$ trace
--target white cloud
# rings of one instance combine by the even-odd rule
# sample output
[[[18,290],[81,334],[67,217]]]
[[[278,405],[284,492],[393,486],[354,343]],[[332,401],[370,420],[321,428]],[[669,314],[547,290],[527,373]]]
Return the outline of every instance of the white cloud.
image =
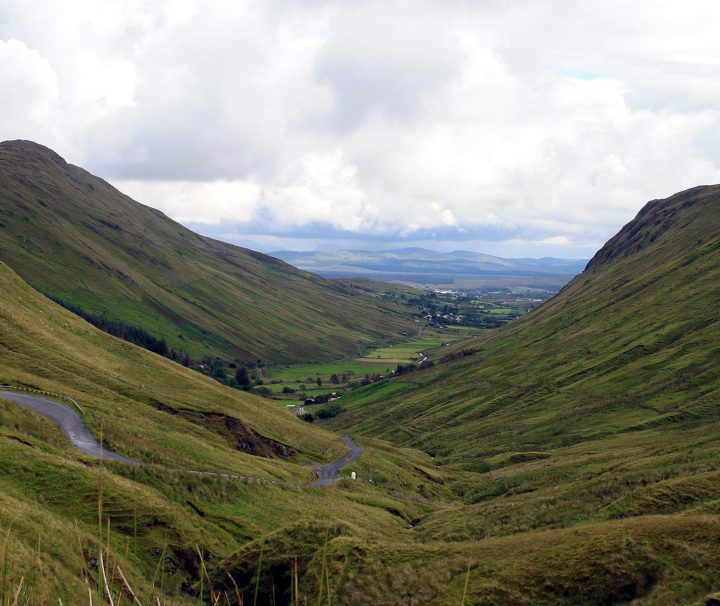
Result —
[[[260,188],[253,181],[227,181],[223,180],[202,182],[194,181],[150,181],[122,180],[114,182],[119,189],[136,200],[161,210],[179,222],[212,225],[221,222],[223,218],[232,217],[235,222],[248,223],[255,219],[261,192]]]
[[[275,223],[275,227],[288,230],[314,223],[323,223],[338,229],[359,231],[365,228],[371,228],[376,216],[376,209],[368,203],[363,193],[358,187],[355,177],[355,169],[344,162],[342,152],[335,151],[322,154],[308,154],[289,166],[278,177],[277,186],[265,189],[263,197],[263,206],[266,216]]]
[[[0,76],[7,85],[0,99],[0,138],[31,138],[48,145],[179,220],[206,225],[232,224],[238,235],[246,225],[255,241],[277,243],[283,232],[306,235],[314,225],[389,241],[433,237],[483,243],[505,254],[550,251],[587,255],[631,218],[645,201],[699,184],[720,181],[720,38],[716,33],[720,6],[711,1],[659,2],[516,0],[510,3],[462,1],[270,2],[110,0],[45,1],[7,0],[0,9]]]
[[[544,244],[566,246],[571,244],[571,240],[565,236],[553,236],[545,238],[541,241]]]
[[[0,39],[0,80],[3,84],[3,92],[0,96],[0,130],[6,138],[19,138],[28,132],[30,136],[53,138],[56,131],[54,126],[55,110],[58,98],[58,84],[56,74],[48,60],[35,50],[28,47],[24,42],[12,38],[6,41]]]

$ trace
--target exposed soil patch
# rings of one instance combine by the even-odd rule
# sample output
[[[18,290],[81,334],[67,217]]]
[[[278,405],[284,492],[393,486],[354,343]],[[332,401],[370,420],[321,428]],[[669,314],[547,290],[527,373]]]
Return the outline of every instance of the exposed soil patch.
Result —
[[[248,454],[269,458],[290,458],[296,454],[296,450],[289,446],[260,434],[251,428],[239,419],[219,412],[203,412],[194,410],[174,408],[156,400],[152,400],[151,405],[158,410],[181,417],[189,421],[224,437],[235,449]]]
[[[431,473],[424,469],[417,466],[413,466],[415,470],[422,476],[431,481],[438,484],[444,484],[444,479]]]

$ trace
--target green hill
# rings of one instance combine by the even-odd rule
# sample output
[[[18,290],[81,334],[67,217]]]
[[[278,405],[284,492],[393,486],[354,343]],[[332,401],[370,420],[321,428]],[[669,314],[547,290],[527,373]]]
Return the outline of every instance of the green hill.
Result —
[[[554,299],[516,323],[461,346],[441,348],[433,368],[370,385],[336,401],[346,409],[332,422],[348,430],[367,451],[345,471],[356,471],[359,480],[344,479],[327,491],[308,487],[313,474],[304,463],[335,458],[342,451],[338,435],[296,419],[280,404],[240,392],[100,331],[38,293],[0,262],[0,382],[66,394],[84,405],[87,425],[111,448],[145,463],[141,466],[102,465],[75,452],[48,421],[0,399],[0,603],[53,603],[102,603],[99,556],[102,552],[116,604],[133,602],[120,570],[145,604],[236,603],[235,582],[247,603],[291,604],[296,563],[300,604],[559,605],[632,603],[639,606],[710,605],[720,587],[720,471],[717,316],[720,188],[701,188],[650,205],[594,258],[588,269]],[[193,471],[223,471],[254,478],[247,480],[197,474]]]
[[[466,540],[467,535],[486,537],[521,534],[544,528],[559,528],[658,514],[677,516],[710,515],[714,525],[720,512],[720,321],[720,186],[694,188],[663,200],[653,201],[597,253],[585,271],[552,300],[506,328],[434,353],[435,367],[360,390],[343,400],[344,411],[327,424],[335,429],[388,439],[396,444],[419,448],[435,455],[447,470],[476,471],[477,476],[455,480],[453,490],[468,505],[455,511],[430,515],[416,527],[426,538]],[[641,603],[690,603],[690,591],[686,599],[672,598]],[[657,539],[670,541],[670,531],[657,528]]]
[[[337,424],[464,460],[488,460],[511,451],[541,451],[643,436],[647,433],[698,429],[714,423],[720,394],[720,340],[718,272],[720,265],[720,186],[696,188],[650,204],[598,252],[585,270],[554,298],[505,329],[438,351],[435,357],[453,358],[452,351],[469,350],[474,354],[406,379],[412,384],[400,396],[355,406],[336,419]]]
[[[170,349],[197,359],[216,355],[226,360],[286,362],[330,359],[354,353],[357,340],[370,344],[411,329],[411,324],[397,307],[375,301],[265,255],[200,236],[174,222],[160,212],[137,203],[102,180],[66,162],[51,150],[28,141],[0,142],[0,258],[37,289],[79,312],[111,322],[119,321],[123,330],[141,329],[156,339],[164,339]]]
[[[164,605],[197,603],[204,579],[198,549],[202,551],[209,572],[224,571],[219,564],[238,550],[282,528],[299,534],[292,545],[293,553],[313,559],[325,536],[325,526],[343,521],[343,534],[367,541],[402,535],[409,520],[424,509],[399,494],[391,498],[367,484],[348,494],[309,488],[315,475],[306,463],[336,459],[344,450],[338,436],[295,418],[283,405],[234,390],[157,355],[104,333],[34,291],[4,264],[0,265],[0,384],[62,394],[76,399],[85,411],[84,421],[108,448],[139,460],[143,466],[100,464],[74,450],[50,421],[0,398],[0,604],[7,604],[23,578],[22,603],[86,603],[88,589],[97,590],[99,536],[107,552],[115,590],[123,588],[116,568],[122,569],[146,604],[158,594]],[[383,473],[385,487],[408,494],[422,484],[427,495],[439,492],[420,470],[432,464],[429,457],[416,451],[402,451],[377,441],[365,441],[364,463]],[[301,586],[305,595],[317,593],[314,563],[301,559]],[[240,475],[249,480],[203,475],[196,472],[218,472]],[[98,530],[98,497],[101,501],[102,528]]]

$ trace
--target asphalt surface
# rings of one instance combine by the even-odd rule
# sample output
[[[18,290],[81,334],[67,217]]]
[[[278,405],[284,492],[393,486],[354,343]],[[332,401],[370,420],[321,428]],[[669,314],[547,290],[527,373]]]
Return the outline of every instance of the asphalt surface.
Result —
[[[79,414],[62,404],[46,398],[17,393],[13,391],[0,390],[0,397],[13,402],[44,416],[57,426],[69,440],[73,446],[90,457],[134,465],[140,465],[138,461],[101,447],[87,427]],[[324,487],[330,485],[339,479],[339,473],[341,469],[356,460],[363,452],[363,448],[359,447],[350,437],[343,437],[342,441],[349,450],[337,460],[327,464],[313,466],[314,471],[318,474],[318,480],[311,485],[314,487]],[[232,474],[198,471],[191,471],[197,474],[239,478],[245,477]]]
[[[363,452],[363,448],[359,446],[349,437],[343,437],[342,440],[349,450],[344,455],[335,461],[324,465],[316,465],[313,469],[318,475],[318,480],[311,485],[314,487],[324,487],[330,485],[339,479],[339,473],[341,469],[356,460]]]
[[[34,411],[44,416],[54,423],[77,449],[90,457],[123,463],[137,465],[138,462],[130,458],[101,447],[78,414],[64,405],[49,399],[17,393],[12,391],[0,391],[0,397],[18,404],[26,408]]]

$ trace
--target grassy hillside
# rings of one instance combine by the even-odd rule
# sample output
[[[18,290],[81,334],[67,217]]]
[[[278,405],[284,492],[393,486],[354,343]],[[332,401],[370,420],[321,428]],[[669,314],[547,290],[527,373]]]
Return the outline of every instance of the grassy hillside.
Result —
[[[410,380],[417,386],[400,397],[352,408],[352,412],[337,418],[337,424],[411,444],[436,453],[465,460],[488,460],[511,451],[530,451],[577,447],[598,441],[640,439],[647,434],[702,429],[715,422],[720,392],[720,340],[718,272],[720,265],[720,187],[697,188],[649,205],[598,253],[583,272],[557,296],[507,328],[439,351],[444,355],[464,349],[476,352],[450,364],[441,364],[427,372],[414,374]]]
[[[720,495],[720,418],[720,327],[717,311],[720,307],[720,186],[696,188],[650,204],[597,254],[586,269],[557,296],[523,319],[497,332],[441,350],[436,355],[456,360],[358,391],[342,401],[345,411],[328,423],[331,428],[389,439],[398,445],[418,447],[437,456],[447,470],[475,471],[477,475],[456,480],[452,488],[467,505],[451,512],[429,515],[415,528],[431,540],[514,535],[544,528],[560,528],[651,514],[692,515],[717,514]],[[682,603],[676,598],[651,603]]]
[[[720,589],[720,455],[713,359],[718,345],[711,320],[718,239],[708,236],[692,256],[700,228],[692,220],[682,231],[672,224],[648,246],[660,246],[634,268],[643,251],[622,256],[637,245],[631,238],[604,254],[560,297],[499,334],[471,344],[482,352],[361,390],[340,400],[348,409],[336,422],[352,420],[365,436],[353,434],[367,452],[347,470],[359,474],[324,491],[308,487],[312,475],[302,462],[334,458],[341,451],[338,436],[293,418],[282,405],[227,388],[156,355],[104,334],[37,293],[3,264],[0,269],[0,382],[68,394],[84,405],[88,425],[112,448],[146,463],[141,466],[101,465],[73,451],[55,428],[42,418],[0,399],[0,604],[10,604],[19,586],[19,604],[55,603],[76,604],[101,603],[99,556],[102,552],[116,604],[133,601],[120,577],[120,569],[144,603],[189,604],[236,603],[234,582],[248,603],[279,604],[291,604],[296,561],[300,604],[516,604],[635,604],[640,606],[703,605]],[[659,291],[689,314],[681,322],[706,320],[701,330],[685,324],[685,331],[670,343],[659,338],[674,334],[670,311],[658,328],[647,316],[666,308],[653,301]],[[667,203],[696,202],[676,214],[695,213],[707,232],[715,220],[716,189]],[[651,352],[643,365],[639,358],[617,363],[619,351],[634,347],[638,338]],[[256,479],[247,481],[191,473],[196,470],[227,470]],[[605,318],[599,299],[606,290],[616,301]],[[415,443],[436,453],[436,458],[404,445]],[[592,291],[594,280],[601,280],[607,288]],[[390,435],[393,445],[369,435]],[[575,328],[562,321],[566,309]],[[679,233],[691,240],[674,244]],[[636,313],[632,322],[619,312]]]
[[[51,150],[27,141],[0,142],[0,258],[37,289],[85,312],[144,329],[157,339],[164,339],[170,348],[198,359],[216,355],[228,360],[290,362],[330,359],[354,353],[356,341],[375,342],[408,330],[411,326],[398,306],[378,302],[265,255],[196,235],[155,210],[137,203],[102,180],[66,162]]]
[[[0,268],[0,279],[3,285],[0,312],[0,383],[29,387],[66,395],[81,401],[87,413],[86,422],[97,435],[103,427],[105,444],[141,461],[150,462],[160,459],[175,466],[202,469],[209,465],[229,471],[262,473],[265,460],[257,457],[227,456],[234,451],[229,428],[225,437],[213,428],[226,426],[224,415],[240,422],[233,430],[239,442],[244,431],[247,439],[261,447],[262,438],[268,438],[317,457],[327,455],[336,441],[331,434],[302,426],[281,406],[253,396],[228,389],[177,364],[101,332],[32,290],[3,264]],[[270,467],[276,475],[282,467],[277,460]]]
[[[404,497],[421,489],[429,496],[443,491],[415,469],[433,465],[429,457],[416,451],[401,451],[383,443],[364,441],[367,451],[363,465],[371,464],[382,487],[379,491],[367,482],[347,495],[309,488],[314,475],[304,462],[336,459],[344,450],[337,436],[296,419],[283,405],[228,388],[161,357],[103,333],[35,292],[5,265],[0,264],[0,383],[60,393],[75,398],[86,411],[85,422],[108,447],[143,462],[141,467],[108,464],[105,468],[75,451],[47,420],[0,398],[0,585],[16,587],[23,576],[29,603],[41,603],[39,596],[61,598],[66,605],[87,594],[83,577],[93,580],[97,570],[98,494],[102,494],[102,534],[112,558],[149,600],[153,591],[164,597],[164,603],[186,603],[188,595],[198,596],[201,565],[196,548],[201,548],[210,570],[243,545],[281,527],[321,525],[341,518],[355,536],[376,537],[404,532],[410,520],[427,508]],[[195,471],[229,472],[252,478],[247,480],[198,475]],[[302,583],[305,591],[312,591],[312,579]]]

